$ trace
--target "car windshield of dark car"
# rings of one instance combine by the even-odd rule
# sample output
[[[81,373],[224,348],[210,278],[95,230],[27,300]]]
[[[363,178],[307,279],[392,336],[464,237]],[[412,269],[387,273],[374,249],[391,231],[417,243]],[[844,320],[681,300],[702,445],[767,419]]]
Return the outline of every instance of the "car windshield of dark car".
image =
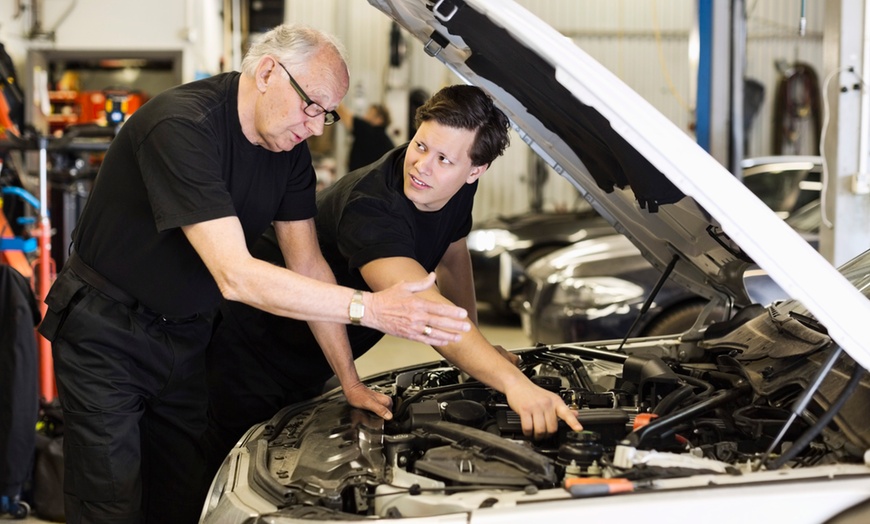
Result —
[[[792,228],[799,232],[808,233],[818,233],[820,228],[821,220],[821,206],[819,200],[815,200],[796,211],[789,216],[786,221]]]
[[[867,250],[841,266],[839,270],[842,275],[866,297],[870,298],[870,250]],[[804,306],[797,304],[792,311],[796,314],[811,317],[813,316]]]
[[[840,271],[847,279],[851,283],[866,296],[870,298],[870,249],[845,264],[841,267]]]

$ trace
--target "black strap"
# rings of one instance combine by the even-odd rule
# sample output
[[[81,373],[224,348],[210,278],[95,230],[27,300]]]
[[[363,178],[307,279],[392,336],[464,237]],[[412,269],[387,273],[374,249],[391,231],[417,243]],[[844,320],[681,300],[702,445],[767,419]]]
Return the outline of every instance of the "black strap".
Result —
[[[72,271],[88,284],[112,299],[131,308],[137,307],[138,302],[135,298],[123,290],[119,288],[88,265],[78,256],[76,252],[72,252],[67,261],[67,263]]]

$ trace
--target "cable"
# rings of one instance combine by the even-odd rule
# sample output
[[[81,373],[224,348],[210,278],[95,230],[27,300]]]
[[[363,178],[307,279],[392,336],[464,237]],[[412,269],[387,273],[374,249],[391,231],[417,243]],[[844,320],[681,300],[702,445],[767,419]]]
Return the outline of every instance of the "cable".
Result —
[[[802,415],[812,398],[836,362],[842,354],[844,350],[838,344],[826,358],[822,366],[817,369],[814,376],[793,404],[789,418],[784,424],[779,433],[771,443],[759,462],[757,467],[760,468],[766,464],[770,456],[785,436],[788,430],[798,417]]]
[[[684,385],[664,397],[660,403],[653,409],[652,414],[661,416],[670,413],[674,408],[678,407],[688,398],[692,395],[694,387],[690,385]]]
[[[831,230],[834,226],[827,216],[827,181],[829,176],[826,156],[824,153],[824,146],[826,139],[827,129],[830,119],[829,108],[828,91],[831,80],[836,76],[842,73],[847,72],[851,73],[857,77],[862,88],[866,88],[863,78],[859,75],[855,74],[854,67],[849,66],[836,69],[828,74],[823,83],[822,93],[823,109],[823,121],[819,139],[819,150],[822,162],[822,181],[820,206],[822,223]]]
[[[859,384],[864,375],[865,371],[861,366],[856,363],[852,374],[848,382],[835,401],[822,415],[815,424],[796,440],[793,444],[775,460],[773,461],[767,469],[774,470],[779,468],[792,459],[818,436],[821,432],[834,418],[845,403],[850,397]]]
[[[672,80],[665,60],[661,35],[661,31],[659,26],[657,12],[657,6],[655,0],[651,4],[651,19],[657,47],[659,63],[666,83],[670,92],[680,106],[690,114],[692,114],[692,110],[679,93],[676,88]]]
[[[660,435],[670,429],[681,424],[685,421],[691,420],[702,414],[740,398],[752,389],[750,383],[744,383],[729,389],[723,390],[699,403],[688,406],[663,417],[657,419],[629,434],[620,444],[638,448],[654,435]]]

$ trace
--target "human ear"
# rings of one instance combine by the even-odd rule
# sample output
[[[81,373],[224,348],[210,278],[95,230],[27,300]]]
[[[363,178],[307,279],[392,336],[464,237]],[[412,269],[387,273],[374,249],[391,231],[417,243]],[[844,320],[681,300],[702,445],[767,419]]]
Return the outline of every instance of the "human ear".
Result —
[[[480,166],[473,166],[472,169],[467,178],[466,183],[470,184],[478,180],[481,175],[488,169],[488,163]]]
[[[257,84],[261,91],[265,90],[277,66],[275,59],[272,57],[267,55],[262,58],[258,64],[256,71],[256,78]]]

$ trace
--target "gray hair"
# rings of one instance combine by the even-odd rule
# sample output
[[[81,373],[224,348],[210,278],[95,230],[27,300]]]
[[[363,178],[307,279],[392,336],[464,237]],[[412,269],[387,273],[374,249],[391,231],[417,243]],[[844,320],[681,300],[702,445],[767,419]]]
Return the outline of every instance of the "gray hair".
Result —
[[[324,32],[311,27],[302,25],[282,24],[261,35],[250,47],[242,60],[241,69],[244,74],[251,76],[255,76],[257,64],[265,56],[270,55],[275,57],[289,69],[304,70],[312,58],[323,49],[330,49],[340,57],[346,68],[348,60],[345,47],[337,38]]]

